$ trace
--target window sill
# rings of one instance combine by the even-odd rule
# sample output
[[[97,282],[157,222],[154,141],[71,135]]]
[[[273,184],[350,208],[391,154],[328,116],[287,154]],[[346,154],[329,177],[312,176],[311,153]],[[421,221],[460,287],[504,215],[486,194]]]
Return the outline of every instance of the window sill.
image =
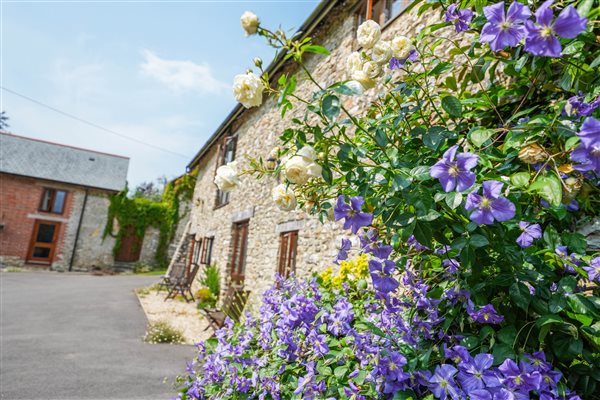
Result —
[[[213,210],[216,210],[224,207],[228,205],[230,203],[228,202],[226,203],[225,203],[217,205],[214,206]]]

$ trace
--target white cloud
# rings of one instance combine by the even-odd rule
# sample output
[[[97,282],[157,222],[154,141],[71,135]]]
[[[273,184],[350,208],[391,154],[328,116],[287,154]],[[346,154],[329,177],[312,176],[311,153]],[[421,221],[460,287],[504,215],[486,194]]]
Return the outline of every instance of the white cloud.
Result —
[[[230,85],[216,79],[213,75],[210,67],[207,63],[197,64],[191,61],[167,60],[161,58],[153,52],[149,50],[143,50],[144,62],[140,65],[142,73],[158,80],[174,91],[195,91],[204,94],[220,94],[230,89]]]

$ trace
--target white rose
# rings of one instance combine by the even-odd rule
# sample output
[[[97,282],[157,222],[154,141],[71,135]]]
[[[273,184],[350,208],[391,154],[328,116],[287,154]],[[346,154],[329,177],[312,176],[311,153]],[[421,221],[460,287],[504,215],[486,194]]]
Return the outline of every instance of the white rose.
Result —
[[[280,147],[275,147],[270,151],[269,155],[271,158],[278,159],[281,152],[281,151]]]
[[[239,185],[239,178],[237,174],[237,164],[235,161],[222,166],[217,169],[216,174],[214,181],[218,188],[223,192],[228,192]]]
[[[380,65],[375,62],[371,61],[367,61],[364,65],[362,70],[369,78],[374,79],[378,77],[382,73],[382,69]]]
[[[285,177],[292,183],[301,185],[306,183],[311,177],[320,177],[322,170],[321,166],[316,163],[312,160],[310,160],[300,155],[295,155],[284,162],[284,169]]]
[[[391,58],[393,54],[391,46],[389,42],[381,40],[373,47],[372,53],[372,57],[373,61],[379,64],[386,64]]]
[[[292,189],[284,184],[281,184],[273,188],[272,193],[273,200],[278,207],[280,209],[284,211],[290,211],[296,208],[297,203],[295,194]]]
[[[351,76],[355,71],[362,70],[363,66],[363,61],[361,56],[359,52],[355,52],[351,53],[347,60],[346,66],[348,75]]]
[[[240,19],[241,25],[245,32],[247,36],[255,34],[257,30],[259,24],[259,20],[257,16],[253,13],[249,11],[245,11],[242,15]]]
[[[241,103],[244,107],[249,108],[262,105],[264,86],[260,78],[253,73],[249,72],[245,74],[236,75],[234,79],[233,90],[234,95],[237,101]]]
[[[414,49],[414,47],[408,38],[400,35],[391,40],[391,44],[392,52],[394,57],[400,59],[408,57],[410,51]]]
[[[375,86],[375,81],[368,76],[365,72],[361,71],[354,71],[356,72],[352,75],[352,79],[356,81],[366,90],[371,88]]]
[[[316,160],[317,156],[316,152],[312,146],[303,146],[297,153],[297,155],[304,157],[308,161],[312,161]]]
[[[375,21],[371,20],[367,20],[358,27],[357,34],[357,39],[360,46],[366,49],[374,48],[373,47],[381,37],[381,29],[379,25]]]

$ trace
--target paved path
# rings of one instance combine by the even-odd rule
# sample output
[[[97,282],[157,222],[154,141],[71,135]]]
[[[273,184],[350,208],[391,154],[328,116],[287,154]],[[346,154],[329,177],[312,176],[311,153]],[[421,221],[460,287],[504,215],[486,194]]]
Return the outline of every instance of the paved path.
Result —
[[[175,393],[170,385],[163,383],[165,376],[171,380],[185,371],[185,361],[194,358],[194,347],[181,345],[150,345],[142,341],[147,321],[132,289],[156,282],[158,277],[138,276],[98,276],[46,272],[12,273],[2,272],[0,276],[0,353],[0,399],[65,400],[170,399]]]

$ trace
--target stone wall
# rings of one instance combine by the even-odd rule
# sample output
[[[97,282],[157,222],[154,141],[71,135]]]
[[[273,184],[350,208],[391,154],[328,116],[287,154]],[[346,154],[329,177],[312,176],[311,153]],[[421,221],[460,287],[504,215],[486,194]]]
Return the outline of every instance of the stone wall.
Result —
[[[299,230],[296,263],[296,275],[304,277],[330,266],[337,252],[336,247],[342,237],[347,237],[347,232],[342,231],[340,223],[327,222],[322,224],[315,218],[307,215],[301,210],[282,212],[275,207],[271,198],[271,189],[280,182],[271,177],[257,180],[253,177],[241,176],[241,185],[230,193],[229,204],[215,209],[216,187],[213,182],[218,159],[218,147],[215,143],[199,161],[199,173],[193,201],[192,230],[198,237],[215,236],[212,261],[220,267],[223,291],[228,287],[228,265],[231,249],[232,224],[238,219],[250,216],[245,277],[245,288],[252,291],[248,307],[255,311],[261,295],[274,281],[277,268],[280,233],[287,230]],[[345,78],[346,59],[351,52],[359,49],[355,37],[357,18],[351,7],[344,3],[332,10],[316,30],[310,35],[315,43],[322,45],[331,51],[330,57],[308,56],[307,66],[317,81],[326,86]],[[275,99],[268,98],[262,106],[244,111],[233,123],[231,134],[238,134],[236,159],[243,169],[247,156],[267,158],[272,148],[278,145],[278,137],[294,117],[302,118],[304,109],[293,109],[282,121]],[[421,18],[409,13],[404,13],[384,27],[383,38],[390,39],[397,34],[411,36],[436,19],[438,15]],[[356,113],[361,112],[378,94],[378,88],[367,91],[365,96],[344,99],[346,106]],[[309,98],[315,87],[299,75],[297,93],[300,97]],[[284,72],[291,74],[298,72],[290,66],[285,66]]]

